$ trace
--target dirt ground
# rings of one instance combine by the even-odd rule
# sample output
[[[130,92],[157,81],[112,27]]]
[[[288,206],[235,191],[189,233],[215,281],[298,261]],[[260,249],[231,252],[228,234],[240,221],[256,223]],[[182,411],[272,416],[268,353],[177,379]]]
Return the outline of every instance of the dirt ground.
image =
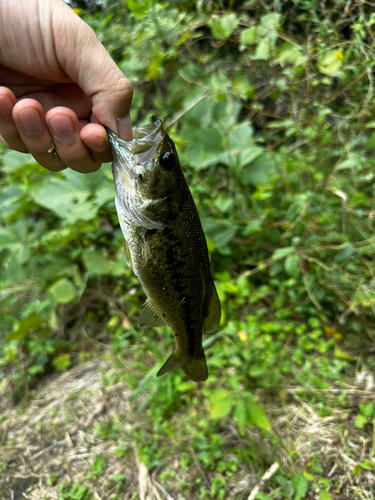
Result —
[[[167,490],[159,474],[167,469],[182,474],[177,458],[151,472],[138,460],[136,449],[129,449],[122,453],[118,452],[120,443],[116,439],[98,434],[97,426],[110,418],[119,423],[120,432],[132,433],[141,424],[139,415],[133,413],[129,398],[132,393],[124,382],[108,387],[101,376],[111,370],[110,362],[91,360],[62,373],[51,376],[38,389],[33,391],[27,408],[13,405],[9,399],[9,388],[5,385],[0,393],[0,433],[1,439],[0,474],[0,500],[69,500],[104,499],[178,500],[186,497],[179,490],[177,482]],[[367,459],[372,461],[373,438],[372,426],[368,425],[362,431],[356,428],[348,406],[322,419],[310,405],[293,403],[266,409],[280,443],[273,450],[258,431],[249,431],[247,439],[264,448],[281,468],[291,470],[291,451],[299,456],[293,467],[304,469],[312,456],[321,466],[323,475],[337,486],[329,492],[333,500],[355,499],[374,500],[375,482],[374,469],[353,473],[353,467]],[[269,478],[261,478],[262,474],[244,469],[240,475],[233,475],[229,498],[244,498],[252,500]],[[374,401],[375,392],[369,377],[365,374],[346,390],[353,405]],[[235,428],[224,421],[222,427],[223,436],[229,449],[233,441],[240,439]],[[197,460],[195,473],[203,477],[209,488],[211,477],[203,471]],[[106,466],[104,475],[99,473],[98,457],[104,457]],[[305,498],[320,499],[320,491],[310,491]],[[73,492],[72,486],[63,488],[62,484],[78,486]],[[327,399],[333,394],[334,390],[327,390]],[[291,394],[295,389],[291,387],[284,389]]]

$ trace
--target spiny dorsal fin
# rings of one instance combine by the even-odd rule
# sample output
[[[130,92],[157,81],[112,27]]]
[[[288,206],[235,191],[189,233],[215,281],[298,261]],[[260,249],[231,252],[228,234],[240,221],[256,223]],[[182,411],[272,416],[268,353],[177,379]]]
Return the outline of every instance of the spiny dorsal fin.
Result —
[[[138,320],[138,327],[142,328],[155,327],[162,327],[166,326],[166,322],[162,319],[151,304],[148,299],[147,299],[143,306],[140,316]]]
[[[220,301],[214,284],[212,281],[212,290],[207,312],[207,315],[204,320],[203,324],[202,333],[204,334],[208,334],[212,332],[216,329],[220,322],[221,316],[221,310]]]

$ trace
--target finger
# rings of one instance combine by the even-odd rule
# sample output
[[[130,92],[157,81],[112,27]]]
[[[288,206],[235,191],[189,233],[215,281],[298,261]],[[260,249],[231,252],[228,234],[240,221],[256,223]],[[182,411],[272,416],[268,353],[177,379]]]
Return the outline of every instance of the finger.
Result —
[[[59,171],[66,168],[63,162],[54,154],[54,148],[51,149],[52,137],[47,127],[45,120],[45,114],[41,104],[34,100],[30,99],[25,99],[17,102],[13,109],[13,117],[21,140],[27,151],[31,153],[39,164],[52,171]]]
[[[22,152],[27,153],[28,151],[21,138],[16,125],[13,119],[12,112],[17,101],[13,93],[7,87],[0,87],[0,132],[1,140],[9,149],[13,149]]]
[[[89,150],[81,139],[80,135],[81,129],[79,121],[77,117],[73,111],[67,108],[58,107],[49,111],[46,115],[46,122],[53,139],[58,155],[64,164],[76,171],[84,173],[94,172],[100,168],[101,163],[93,158],[90,154]]]
[[[31,98],[36,100],[41,103],[46,113],[53,108],[60,106],[72,109],[79,118],[89,117],[92,109],[92,101],[76,84],[72,83],[73,84],[59,84],[49,87],[47,91],[46,90],[29,93],[27,94],[27,98]]]
[[[105,130],[101,125],[93,123],[89,123],[81,129],[80,136],[82,140],[89,149],[91,154],[92,158],[98,162],[103,163],[109,162],[113,160],[111,149],[109,143],[107,134]]]
[[[53,16],[53,30],[56,56],[60,66],[79,86],[92,100],[93,107],[92,111],[97,121],[113,130],[123,139],[132,140],[132,131],[129,113],[133,90],[130,82],[119,69],[104,48],[91,28],[70,10],[67,8],[57,16]],[[61,29],[62,25],[66,29]]]

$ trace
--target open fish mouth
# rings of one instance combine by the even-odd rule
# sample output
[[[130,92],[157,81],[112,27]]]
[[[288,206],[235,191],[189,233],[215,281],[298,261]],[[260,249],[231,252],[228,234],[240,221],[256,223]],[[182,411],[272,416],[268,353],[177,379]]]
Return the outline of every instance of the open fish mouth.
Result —
[[[155,158],[157,148],[165,134],[162,122],[159,118],[154,123],[140,127],[133,127],[133,141],[126,141],[120,138],[110,130],[106,129],[112,149],[115,164],[120,167],[124,168],[127,174],[131,177],[136,177],[141,171],[140,167],[146,165]]]
[[[133,139],[134,140],[130,141],[131,147],[131,151],[136,154],[138,153],[140,154],[147,151],[154,145],[159,143],[163,138],[165,134],[161,120],[157,119],[154,123],[140,127],[133,127]]]

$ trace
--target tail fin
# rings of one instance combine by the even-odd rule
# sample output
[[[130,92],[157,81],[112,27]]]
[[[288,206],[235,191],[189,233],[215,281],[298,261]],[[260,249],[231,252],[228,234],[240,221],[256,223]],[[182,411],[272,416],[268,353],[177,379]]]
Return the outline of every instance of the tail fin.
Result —
[[[208,377],[208,372],[204,353],[202,353],[202,356],[198,358],[189,358],[186,362],[182,367],[185,373],[193,380],[198,382],[201,381],[205,381]]]
[[[158,372],[156,377],[158,377],[174,369],[178,368],[182,368],[187,375],[194,381],[205,381],[208,377],[208,372],[204,352],[201,357],[197,358],[189,358],[185,361],[181,361],[176,358],[175,353],[172,353]]]

